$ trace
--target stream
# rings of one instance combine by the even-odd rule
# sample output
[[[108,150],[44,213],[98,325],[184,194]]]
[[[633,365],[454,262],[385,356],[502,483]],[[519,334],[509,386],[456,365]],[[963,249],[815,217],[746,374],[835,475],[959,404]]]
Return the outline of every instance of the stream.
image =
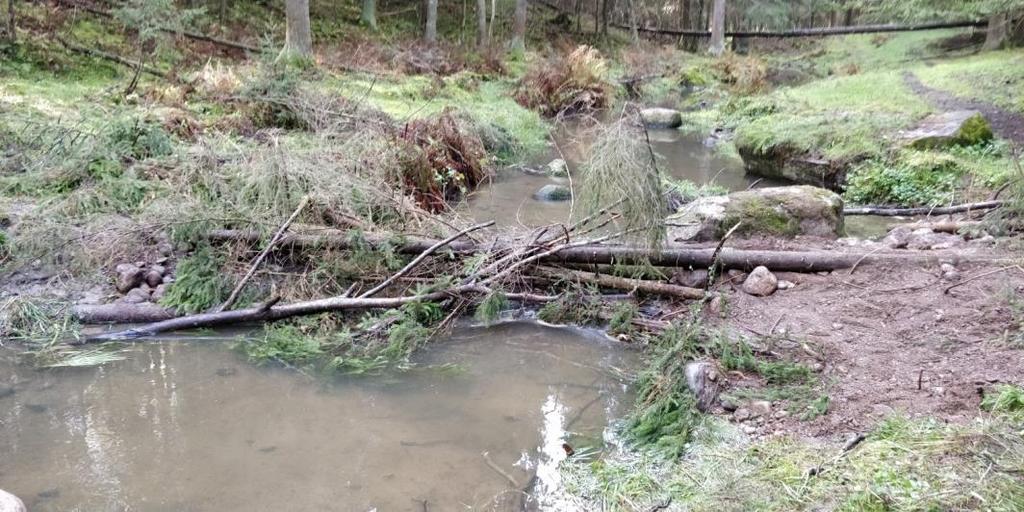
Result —
[[[566,457],[563,442],[580,451],[601,450],[612,437],[608,425],[629,409],[631,397],[618,374],[636,363],[636,353],[596,332],[526,323],[509,323],[487,328],[463,328],[416,353],[416,370],[368,378],[314,379],[292,370],[253,366],[227,343],[238,338],[221,334],[182,335],[128,346],[125,360],[98,367],[38,370],[13,363],[13,355],[0,352],[0,487],[21,497],[31,511],[200,511],[311,510],[372,511],[523,510],[523,496],[495,466],[531,492],[529,509],[561,510],[557,464]]]
[[[498,171],[488,184],[475,191],[462,207],[463,214],[477,222],[494,220],[499,227],[527,226],[536,227],[554,223],[569,223],[570,202],[541,201],[532,196],[546,184],[570,185],[568,178],[557,178],[512,167]],[[730,157],[705,144],[701,136],[672,129],[648,129],[652,148],[659,157],[659,170],[667,175],[677,179],[685,179],[699,185],[714,184],[733,192],[749,189],[789,185],[784,181],[760,177],[746,174],[742,160],[737,157]],[[559,125],[552,135],[553,144],[544,152],[527,162],[526,168],[542,169],[554,159],[562,158],[567,162],[570,175],[578,173],[579,166],[586,161],[590,142],[589,131],[578,122],[568,122]],[[897,220],[868,216],[854,216],[845,218],[847,236],[869,239],[882,238]]]

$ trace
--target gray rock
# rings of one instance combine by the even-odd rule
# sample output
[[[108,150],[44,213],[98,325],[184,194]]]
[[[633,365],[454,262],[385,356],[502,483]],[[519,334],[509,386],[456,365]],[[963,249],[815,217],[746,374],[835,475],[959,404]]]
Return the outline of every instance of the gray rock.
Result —
[[[738,407],[734,401],[727,399],[723,399],[719,402],[722,409],[728,412],[732,412],[737,411]]]
[[[161,263],[163,262],[159,262],[151,266],[149,270],[153,272],[157,272],[161,277],[166,274],[166,267]],[[167,258],[160,258],[165,262]]]
[[[547,175],[554,177],[567,177],[569,173],[568,172],[568,167],[567,162],[563,159],[559,158],[551,161],[547,166]]]
[[[150,297],[154,302],[158,301],[162,299],[166,293],[167,285],[165,284],[161,284],[156,286],[152,293]]]
[[[744,163],[747,174],[777,179],[834,190],[839,190],[845,185],[849,162],[818,157],[786,144],[779,144],[767,147],[761,145],[761,141],[748,137],[743,137],[742,133],[736,139],[737,150]]]
[[[777,289],[781,290],[785,290],[790,289],[796,286],[795,284],[789,281],[783,280],[779,280],[777,284]]]
[[[161,284],[163,277],[162,273],[157,271],[153,269],[151,269],[145,273],[145,284],[147,284],[151,287],[155,287]]]
[[[680,269],[675,271],[670,281],[674,284],[694,288],[703,288],[707,282],[708,276],[708,271],[704,269],[688,270]]]
[[[776,291],[778,284],[777,278],[764,266],[759,266],[753,270],[743,283],[742,290],[748,294],[758,296],[768,296]]]
[[[534,198],[540,201],[551,202],[569,201],[572,196],[571,191],[568,187],[561,185],[553,184],[549,184],[544,186],[534,194]]]
[[[0,512],[28,512],[23,502],[16,496],[3,490],[0,490]]]
[[[165,275],[162,279],[162,283],[164,284],[168,284],[173,282],[174,280],[173,276],[169,275]]]
[[[125,263],[117,265],[115,269],[117,275],[115,285],[118,292],[125,293],[139,285],[142,281],[144,276],[143,270],[136,265]]]
[[[898,226],[889,231],[889,233],[881,241],[882,244],[890,248],[897,249],[906,248],[913,232],[913,229],[907,226]]]
[[[640,115],[645,125],[651,128],[679,128],[682,124],[682,118],[681,113],[677,110],[665,108],[648,108],[640,110]]]
[[[174,247],[171,243],[165,242],[159,244],[157,248],[159,252],[162,256],[168,257],[174,253]]]
[[[990,125],[979,111],[966,110],[964,111],[953,111],[930,115],[924,119],[913,129],[899,133],[897,137],[902,144],[908,146],[920,149],[926,149],[959,145],[973,145],[993,139],[993,135]]]
[[[121,301],[128,304],[138,304],[146,302],[150,299],[150,292],[139,288],[136,288],[129,291],[127,295]]]
[[[803,235],[831,238],[841,236],[843,232],[843,201],[837,194],[824,189],[807,186],[786,186],[737,192],[724,196],[703,197],[681,207],[679,211],[667,218],[669,240],[677,241],[708,241],[719,240],[738,222],[737,235],[762,235],[788,237]]]
[[[907,239],[907,248],[914,250],[942,250],[961,246],[966,243],[962,236],[949,233],[935,232],[928,228],[920,228],[911,232]]]
[[[752,401],[748,403],[746,408],[750,411],[751,416],[755,418],[765,418],[770,417],[772,408],[770,402],[761,400],[762,401]]]
[[[711,411],[717,402],[721,387],[721,377],[715,366],[711,362],[696,361],[685,364],[684,373],[686,380],[686,385],[690,392],[696,397],[698,410],[706,413]]]
[[[746,421],[753,417],[749,409],[742,407],[740,407],[733,412],[733,419],[738,422]]]

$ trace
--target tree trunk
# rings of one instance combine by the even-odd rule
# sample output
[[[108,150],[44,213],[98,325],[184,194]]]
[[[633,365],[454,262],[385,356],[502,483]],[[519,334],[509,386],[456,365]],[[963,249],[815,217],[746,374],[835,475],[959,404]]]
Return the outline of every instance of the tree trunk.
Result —
[[[627,8],[628,8],[628,12],[630,24],[632,42],[635,44],[639,43],[639,37],[637,15],[636,8],[637,10],[637,4],[636,0],[629,0]]]
[[[438,5],[437,0],[426,0],[426,7],[427,11],[426,16],[426,22],[424,34],[424,41],[428,44],[435,44],[437,41],[437,9]]]
[[[487,13],[487,0],[477,0],[477,20],[478,24],[477,33],[477,46],[481,49],[485,48],[489,43],[488,36]]]
[[[488,41],[493,41],[493,28],[495,23],[495,19],[497,10],[497,0],[491,0],[491,11],[490,18],[487,30],[487,37]]]
[[[281,53],[282,56],[295,56],[303,58],[312,58],[312,40],[309,11],[309,0],[286,0],[285,6],[286,16],[286,38],[285,45]]]
[[[725,50],[725,24],[726,0],[714,0],[712,12],[711,27],[711,39],[709,49],[709,53],[714,56],[721,56]]]
[[[521,51],[525,50],[525,40],[527,16],[527,9],[528,5],[527,0],[516,0],[513,29],[513,37],[511,45],[512,49],[517,51]]]
[[[1008,33],[1009,17],[1005,14],[1001,13],[992,15],[989,19],[986,34],[986,38],[983,46],[983,50],[997,50],[1004,46]]]
[[[376,0],[363,0],[362,4],[361,19],[361,23],[367,26],[373,31],[377,31],[376,8]]]
[[[8,0],[7,7],[6,38],[7,42],[12,45],[17,43],[16,32],[14,1],[16,0]]]

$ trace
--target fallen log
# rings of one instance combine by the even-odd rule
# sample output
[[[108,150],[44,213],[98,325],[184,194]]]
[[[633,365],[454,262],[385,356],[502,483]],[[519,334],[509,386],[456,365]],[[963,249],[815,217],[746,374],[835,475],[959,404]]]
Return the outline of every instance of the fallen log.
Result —
[[[165,319],[137,327],[115,332],[92,335],[68,343],[74,345],[105,341],[128,340],[154,336],[159,333],[192,329],[209,328],[240,324],[263,322],[271,322],[293,317],[330,312],[353,310],[386,309],[396,308],[409,303],[437,301],[467,294],[483,295],[492,292],[489,288],[477,285],[468,285],[430,293],[387,298],[352,298],[343,296],[278,305],[274,299],[262,305],[243,309],[190,315]],[[506,298],[530,302],[544,302],[555,300],[558,296],[548,296],[526,293],[506,293]]]
[[[195,40],[209,42],[221,46],[256,53],[261,52],[260,48],[242,43],[218,38],[204,34],[188,31],[179,31],[164,27],[158,27],[161,31],[178,35]],[[89,5],[69,0],[60,0],[60,2],[72,8],[79,9],[104,18],[113,18],[113,14],[108,11],[93,7]]]
[[[71,308],[71,315],[82,324],[121,324],[157,322],[171,319],[177,316],[174,310],[150,303],[134,304],[116,303],[97,305],[77,305]]]
[[[725,33],[725,37],[740,38],[790,38],[832,36],[861,34],[922,31],[957,28],[981,27],[987,25],[987,21],[971,20],[964,21],[942,22],[902,25],[890,24],[883,24],[837,27],[829,27],[787,30],[779,31],[730,31]],[[635,29],[639,32],[677,36],[704,37],[710,37],[711,32],[703,30],[689,30],[639,26]],[[618,24],[613,24],[617,29],[632,30],[629,26]]]
[[[99,50],[78,45],[71,43],[60,37],[56,39],[67,49],[73,52],[92,56],[100,58],[126,66],[134,70],[141,67],[141,71],[154,76],[165,79],[169,78],[168,74],[157,69],[126,58]]]
[[[1006,202],[999,200],[963,204],[946,207],[889,208],[885,207],[868,206],[844,208],[843,213],[846,216],[866,215],[883,216],[906,216],[929,215],[944,215],[977,211],[982,211],[994,209],[1003,206]]]
[[[904,264],[934,264],[941,260],[954,260],[966,262],[998,262],[1007,260],[985,256],[966,255],[956,251],[900,252],[843,252],[822,250],[794,251],[751,250],[723,248],[718,255],[718,263],[725,269],[751,270],[760,265],[778,271],[819,272],[850,268],[857,264],[893,263]],[[659,251],[629,246],[597,244],[563,248],[540,259],[541,262],[550,263],[649,265],[659,267],[708,268],[715,259],[715,247],[670,246]],[[289,234],[284,236],[278,244],[279,248],[302,249],[351,249],[351,241],[344,232],[335,231],[318,235]],[[263,236],[259,232],[240,230],[216,230],[207,235],[210,241],[222,243],[227,242],[259,243]],[[436,243],[436,240],[412,238],[393,248],[403,254],[420,254]],[[463,254],[495,250],[492,246],[483,246],[470,242],[455,241],[447,246],[453,252]],[[362,242],[372,247],[382,244],[389,238],[366,236]]]
[[[572,280],[608,288],[623,290],[630,292],[636,291],[651,294],[670,296],[690,300],[700,300],[706,297],[704,290],[659,282],[646,280],[625,278],[611,275],[558,268],[544,267],[539,267],[530,273],[540,276],[550,281],[557,280]]]

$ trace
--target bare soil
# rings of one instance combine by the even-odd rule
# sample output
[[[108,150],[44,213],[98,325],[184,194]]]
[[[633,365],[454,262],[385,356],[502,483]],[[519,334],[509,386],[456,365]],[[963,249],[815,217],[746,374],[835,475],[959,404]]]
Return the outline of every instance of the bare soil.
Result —
[[[895,412],[961,423],[981,413],[979,405],[984,390],[997,383],[1024,384],[1024,344],[1011,338],[1023,328],[1011,305],[1012,296],[1024,300],[1024,268],[983,264],[955,264],[959,276],[945,278],[938,263],[931,265],[863,265],[855,269],[816,274],[779,273],[778,278],[797,283],[794,288],[778,291],[769,297],[755,297],[739,291],[739,284],[722,286],[727,305],[722,326],[738,334],[777,340],[765,349],[784,358],[802,362],[819,370],[824,392],[830,396],[829,413],[810,421],[801,421],[794,415],[770,419],[758,428],[760,434],[786,432],[818,437],[869,431],[877,421]],[[1021,258],[1020,247],[1000,249],[980,248],[966,249],[997,258]],[[759,385],[754,377],[733,372],[728,378],[733,386]],[[969,280],[964,284],[945,292],[950,285]],[[837,248],[824,241],[821,248]],[[971,278],[993,271],[998,272],[975,279]]]

